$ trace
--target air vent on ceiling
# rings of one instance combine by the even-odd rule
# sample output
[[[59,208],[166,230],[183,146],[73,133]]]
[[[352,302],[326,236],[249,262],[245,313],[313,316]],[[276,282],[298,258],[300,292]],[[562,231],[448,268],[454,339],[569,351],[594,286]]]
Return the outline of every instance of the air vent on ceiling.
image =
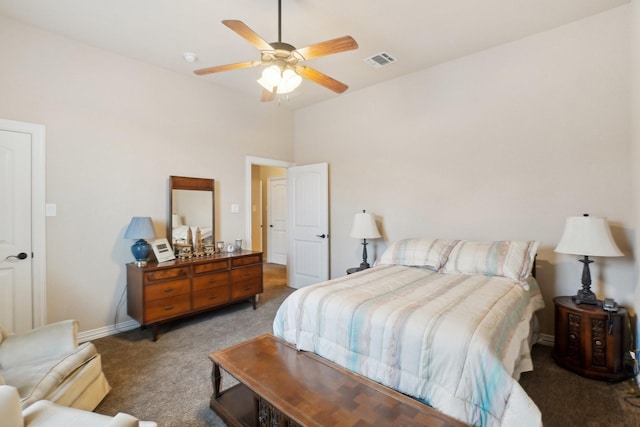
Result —
[[[393,57],[388,53],[382,52],[364,59],[365,62],[374,68],[380,68],[397,62],[397,59]]]

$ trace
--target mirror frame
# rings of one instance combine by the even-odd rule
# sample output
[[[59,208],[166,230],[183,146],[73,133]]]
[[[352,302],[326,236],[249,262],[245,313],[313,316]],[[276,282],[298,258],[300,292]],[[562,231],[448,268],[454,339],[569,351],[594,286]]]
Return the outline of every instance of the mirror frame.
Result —
[[[173,246],[172,214],[173,216],[173,190],[186,190],[207,191],[211,191],[212,197],[212,205],[211,209],[212,219],[212,242],[216,241],[215,237],[216,233],[215,226],[215,200],[214,179],[185,177],[179,176],[169,176],[169,213],[167,223],[167,238]]]

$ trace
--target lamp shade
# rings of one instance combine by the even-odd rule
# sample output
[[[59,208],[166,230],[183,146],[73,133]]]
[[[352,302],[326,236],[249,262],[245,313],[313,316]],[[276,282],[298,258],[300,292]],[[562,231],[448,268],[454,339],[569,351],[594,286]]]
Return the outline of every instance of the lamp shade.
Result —
[[[587,216],[571,217],[567,218],[563,234],[554,252],[568,254],[588,256],[614,257],[623,256],[613,239],[607,222],[605,218]]]
[[[350,237],[354,238],[365,239],[369,239],[380,238],[381,236],[377,228],[374,215],[363,211],[363,212],[355,214],[352,228],[350,233]]]
[[[133,217],[125,233],[124,237],[127,239],[146,239],[155,238],[156,236],[152,221],[150,217]]]

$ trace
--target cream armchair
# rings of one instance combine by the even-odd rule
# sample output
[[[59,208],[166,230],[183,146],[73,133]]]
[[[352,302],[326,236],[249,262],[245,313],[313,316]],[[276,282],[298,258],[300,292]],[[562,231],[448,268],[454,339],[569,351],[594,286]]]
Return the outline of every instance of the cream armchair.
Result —
[[[14,386],[18,391],[22,408],[26,408],[35,402],[45,399],[61,405],[92,411],[111,389],[102,371],[101,359],[94,345],[89,342],[79,345],[77,341],[78,322],[73,319],[54,323],[19,334],[9,334],[0,327],[0,383]]]
[[[99,414],[74,408],[62,406],[43,400],[36,402],[23,410],[20,403],[20,396],[14,387],[6,385],[0,385],[0,418],[3,427],[68,427],[72,426],[93,427],[134,427],[138,426],[151,427],[157,427],[156,422],[140,421],[129,414],[119,413],[114,417]]]

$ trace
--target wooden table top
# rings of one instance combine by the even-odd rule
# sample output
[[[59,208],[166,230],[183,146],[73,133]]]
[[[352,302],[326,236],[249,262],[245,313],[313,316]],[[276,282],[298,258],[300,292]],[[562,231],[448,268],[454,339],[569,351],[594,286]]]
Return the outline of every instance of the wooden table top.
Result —
[[[354,373],[309,352],[298,351],[289,344],[270,334],[266,334],[228,348],[213,353],[209,356],[213,362],[299,424],[307,426],[357,426],[372,425],[459,426],[466,425],[398,392]]]

